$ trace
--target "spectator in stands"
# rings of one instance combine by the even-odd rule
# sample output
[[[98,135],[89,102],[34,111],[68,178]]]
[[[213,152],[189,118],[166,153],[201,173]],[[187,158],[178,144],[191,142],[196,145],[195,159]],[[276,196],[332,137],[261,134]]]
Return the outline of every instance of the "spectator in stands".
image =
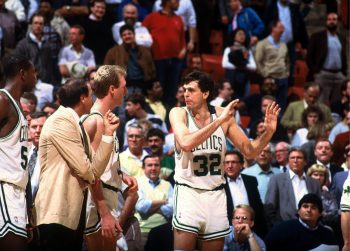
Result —
[[[142,94],[138,93],[134,93],[134,94],[129,95],[126,100],[126,108],[125,108],[127,113],[132,119],[127,122],[125,126],[125,130],[129,125],[134,123],[141,119],[146,119],[152,122],[154,128],[158,128],[162,130],[166,135],[168,132],[166,125],[162,119],[157,115],[151,114],[146,112],[146,108],[147,104],[146,103],[145,98]],[[126,138],[126,133],[124,138],[125,140]],[[124,146],[126,142],[124,141]]]
[[[314,124],[319,123],[324,123],[324,116],[321,110],[318,106],[312,105],[310,106],[309,106],[303,111],[302,116],[302,128],[297,129],[291,141],[291,145],[295,147],[299,147],[308,141],[307,139],[307,135],[309,131],[309,130]]]
[[[333,102],[340,99],[339,95],[341,87],[341,85],[345,79],[347,71],[346,40],[341,34],[337,32],[338,20],[338,15],[335,13],[330,13],[327,15],[326,30],[316,33],[311,36],[309,46],[308,48],[307,61],[310,71],[310,73],[314,75],[315,82],[321,86],[322,92],[318,100],[328,105],[329,101]]]
[[[264,24],[260,18],[252,8],[242,6],[242,0],[229,0],[229,6],[233,14],[229,27],[229,31],[234,31],[238,28],[242,28],[245,32],[247,36],[248,41],[247,45],[253,46],[257,44],[259,38],[263,35],[265,28]]]
[[[162,0],[162,9],[158,12],[153,12],[146,17],[143,24],[150,32],[154,42],[152,46],[152,53],[157,72],[157,76],[164,90],[164,100],[167,105],[172,106],[176,103],[175,97],[176,92],[181,75],[182,65],[182,60],[184,59],[186,52],[184,25],[181,18],[174,13],[179,8],[179,0],[171,1],[173,0]]]
[[[90,11],[90,15],[83,20],[82,25],[85,30],[85,45],[94,52],[95,60],[97,65],[102,65],[106,54],[109,48],[111,48],[114,44],[112,33],[110,28],[112,24],[106,16],[106,5],[105,0],[95,0],[91,2]]]
[[[177,101],[175,106],[178,107],[186,106],[185,105],[184,94],[184,90],[183,86],[179,86],[177,90],[176,97],[176,99]]]
[[[329,187],[335,174],[342,171],[341,167],[331,162],[331,159],[333,155],[333,152],[332,145],[327,138],[321,138],[316,141],[314,150],[314,154],[316,158],[315,164],[323,165],[326,169],[328,173],[328,180],[326,180],[326,185]]]
[[[35,112],[37,108],[38,100],[37,96],[32,92],[24,92],[22,96],[21,97],[21,102],[25,103],[27,104],[31,114]]]
[[[232,226],[230,226],[232,233],[225,237],[224,251],[246,250],[257,251],[265,251],[266,249],[265,243],[263,241],[253,230],[253,228],[255,225],[255,210],[248,205],[242,204],[237,205],[233,211],[233,216],[231,220],[232,222]]]
[[[290,84],[293,85],[293,80],[294,66],[297,58],[296,51],[297,47],[300,51],[303,47],[302,53],[304,57],[306,54],[305,50],[306,50],[308,41],[308,37],[304,21],[300,11],[300,7],[298,4],[294,4],[291,0],[277,0],[275,1],[270,1],[270,3],[267,7],[265,11],[265,24],[269,24],[280,20],[283,25],[284,29],[283,33],[281,36],[280,41],[288,46],[289,62],[290,62],[288,72],[290,72],[289,79]]]
[[[210,105],[215,106],[219,106],[221,107],[225,105],[223,104],[228,104],[228,102],[232,100],[232,98],[234,91],[231,86],[231,83],[227,80],[223,80],[219,82],[215,87],[217,95],[211,102],[210,100]]]
[[[329,173],[326,167],[322,165],[318,164],[314,164],[307,170],[307,175],[316,180],[320,183],[321,189],[321,198],[323,206],[322,218],[322,222],[327,225],[333,227],[338,223],[338,227],[339,225],[339,207],[336,199],[334,194],[330,192],[327,185],[329,178]]]
[[[240,28],[236,28],[233,33],[233,45],[225,48],[222,60],[222,66],[225,70],[225,75],[227,79],[229,79],[232,86],[236,93],[239,98],[247,97],[249,93],[249,71],[256,71],[256,65],[252,51],[247,46],[247,37],[244,29]]]
[[[53,68],[54,62],[50,45],[48,40],[45,39],[43,31],[44,31],[44,17],[40,14],[36,14],[32,16],[31,25],[31,30],[27,36],[18,42],[15,53],[19,55],[25,56],[31,60],[34,64],[38,73],[38,79],[44,82],[49,83],[53,83]]]
[[[146,4],[146,1],[132,0],[122,0],[118,7],[117,12],[117,20],[115,21],[122,21],[123,17],[123,13],[124,7],[125,6],[130,4],[136,7],[138,14],[138,18],[137,20],[141,22],[150,14],[150,8],[152,7],[148,7]]]
[[[58,15],[64,18],[68,23],[71,26],[78,24],[81,24],[83,18],[89,14],[89,9],[88,9],[90,2],[89,0],[67,0],[63,1],[53,1],[52,4],[53,7]]]
[[[345,105],[345,107],[342,121],[341,121],[334,126],[331,131],[329,137],[329,141],[332,143],[334,143],[334,141],[337,135],[341,133],[346,132],[350,130],[350,115],[349,106],[347,105]],[[346,109],[348,110],[345,110]]]
[[[314,83],[309,83],[304,86],[304,99],[302,100],[293,102],[289,104],[282,118],[281,123],[285,128],[293,131],[299,128],[301,128],[302,124],[302,113],[308,106],[313,105],[317,105],[322,111],[326,122],[333,126],[334,124],[329,107],[321,103],[318,103],[317,101],[320,95],[321,90],[319,85]]]
[[[21,1],[17,0],[6,0],[5,3],[5,8],[15,13],[16,16],[18,21],[21,23],[25,23],[26,19],[25,9]]]
[[[270,31],[270,35],[266,38],[258,43],[256,48],[255,57],[256,62],[258,71],[263,77],[271,77],[275,79],[275,82],[278,88],[277,95],[277,102],[284,112],[287,104],[288,86],[288,78],[290,74],[289,62],[288,49],[286,44],[281,39],[283,33],[285,29],[281,21],[274,21],[269,25]]]
[[[123,41],[120,35],[120,28],[126,24],[133,26],[135,33],[135,38],[136,44],[141,45],[147,47],[151,47],[153,41],[151,36],[146,28],[142,26],[141,22],[138,21],[138,11],[136,7],[132,4],[128,4],[123,7],[123,21],[118,22],[114,24],[112,28],[112,32],[114,40],[117,44],[121,45]]]
[[[341,99],[332,103],[331,104],[331,109],[332,113],[337,113],[341,118],[344,110],[342,109],[345,107],[350,107],[350,79],[349,81],[348,79],[344,81],[341,88],[340,98]]]
[[[196,70],[201,71],[203,70],[202,61],[201,55],[199,54],[194,54],[191,58],[190,68],[192,71]]]
[[[86,48],[83,44],[84,37],[85,35],[85,31],[83,27],[79,25],[73,25],[70,29],[69,35],[70,45],[66,46],[60,51],[59,60],[59,67],[60,73],[63,78],[75,77],[80,78],[88,75],[88,73],[96,68],[96,64],[94,54],[90,49]]]
[[[156,227],[164,224],[171,219],[173,212],[173,188],[170,183],[160,178],[160,158],[156,155],[147,155],[142,162],[142,167],[144,171],[144,175],[137,178],[139,191],[138,192],[139,198],[135,206],[136,212],[136,216],[140,222],[142,246],[146,245],[149,231]]]
[[[61,46],[65,46],[69,44],[69,31],[70,27],[68,23],[66,22],[64,18],[56,14],[53,9],[52,6],[51,0],[41,0],[40,3],[39,9],[39,13],[43,15],[45,19],[44,22],[44,36],[49,36],[51,31],[53,30],[58,33],[61,41]]]
[[[275,161],[273,165],[281,170],[281,172],[286,172],[288,169],[288,152],[291,146],[286,142],[282,141],[279,141],[275,146]]]
[[[151,80],[146,83],[144,93],[145,91],[145,100],[149,107],[150,107],[149,112],[158,115],[163,121],[167,121],[168,119],[168,111],[166,105],[161,101],[163,96],[163,90],[161,85],[159,81],[155,80]]]
[[[256,178],[251,176],[240,173],[243,168],[244,160],[243,156],[238,150],[234,150],[226,153],[224,161],[224,167],[226,183],[225,186],[225,190],[227,198],[227,212],[229,221],[231,226],[231,221],[233,217],[232,213],[234,208],[241,204],[245,204],[250,206],[256,213],[255,217],[254,231],[258,233],[261,237],[265,236],[267,230],[262,201],[261,201],[258,189],[258,182]]]
[[[304,169],[307,163],[306,154],[301,148],[291,148],[288,155],[289,170],[285,173],[278,174],[272,177],[268,185],[265,201],[265,209],[267,221],[270,227],[282,221],[295,219],[297,211],[297,206],[302,197],[306,194],[310,193],[314,193],[320,196],[321,194],[321,189],[319,183],[305,174]]]
[[[303,250],[315,250],[319,249],[337,251],[339,251],[333,231],[319,223],[323,211],[322,202],[319,196],[315,194],[309,193],[302,197],[298,204],[298,218],[289,220],[275,226],[269,233],[265,239],[267,250],[272,251],[278,251],[282,250],[286,251]]]
[[[6,1],[5,0],[1,0],[0,3],[0,18],[1,22],[2,34],[3,46],[5,51],[0,54],[3,55],[9,50],[13,50],[16,46],[16,43],[20,37],[21,33],[21,27],[17,18],[14,12],[10,11],[5,5]]]
[[[41,111],[46,113],[48,117],[50,116],[57,110],[59,106],[57,104],[53,103],[45,103],[41,110]]]
[[[143,175],[142,165],[142,161],[147,154],[147,152],[143,149],[144,137],[145,137],[143,129],[139,124],[135,123],[129,125],[126,130],[127,140],[127,144],[128,146],[125,151],[121,152],[119,156],[120,160],[120,164],[121,168],[125,170],[130,176],[137,177]]]
[[[184,24],[186,34],[186,38],[188,38],[187,43],[187,51],[191,53],[194,49],[195,43],[197,40],[197,26],[196,13],[195,11],[191,0],[179,0],[179,6],[177,10],[176,9],[175,14],[181,17]],[[160,11],[161,9],[161,0],[156,0],[153,7],[153,11]]]
[[[104,64],[118,65],[127,68],[127,77],[126,77],[128,92],[129,94],[138,93],[142,91],[146,82],[155,79],[156,75],[156,72],[151,53],[149,49],[143,46],[136,44],[135,37],[135,32],[133,26],[126,24],[120,28],[120,34],[123,42],[121,45],[117,45],[108,50],[104,60]]]
[[[242,174],[250,175],[256,177],[256,178],[258,182],[258,188],[261,200],[264,204],[265,200],[265,196],[267,196],[266,192],[271,178],[275,175],[282,173],[279,169],[272,167],[271,164],[273,153],[272,154],[271,144],[268,144],[263,150],[256,158],[257,163],[250,167],[243,170]]]
[[[160,174],[160,178],[167,179],[172,172],[174,172],[175,168],[175,162],[174,158],[163,153],[163,146],[165,142],[165,136],[163,132],[160,129],[156,128],[152,128],[148,131],[147,135],[146,140],[147,138],[147,144],[150,149],[152,154],[159,156],[160,160],[160,168],[161,166]]]

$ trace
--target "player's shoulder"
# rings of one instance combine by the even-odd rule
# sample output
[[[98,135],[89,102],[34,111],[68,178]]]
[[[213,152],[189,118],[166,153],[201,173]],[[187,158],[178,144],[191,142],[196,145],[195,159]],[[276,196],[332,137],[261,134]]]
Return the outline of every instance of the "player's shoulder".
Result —
[[[172,113],[172,115],[175,115],[177,116],[186,115],[186,111],[187,112],[185,107],[173,107],[170,111],[170,117]]]
[[[3,92],[0,91],[0,108],[1,106],[0,113],[0,117],[3,117],[7,115],[9,111],[9,109],[11,105],[11,101],[9,97]]]

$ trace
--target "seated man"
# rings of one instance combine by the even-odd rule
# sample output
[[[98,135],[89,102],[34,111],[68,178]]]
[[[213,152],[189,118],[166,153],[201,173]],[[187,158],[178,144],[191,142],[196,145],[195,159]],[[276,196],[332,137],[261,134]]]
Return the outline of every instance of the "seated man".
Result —
[[[148,155],[143,160],[143,167],[145,174],[137,179],[139,187],[138,193],[139,197],[135,207],[137,213],[136,216],[140,223],[142,242],[142,247],[146,244],[149,231],[156,227],[164,224],[171,219],[173,212],[173,188],[170,183],[159,178],[160,170],[160,158],[156,155]]]
[[[288,220],[274,227],[268,234],[265,240],[268,251],[278,251],[282,250],[286,251],[291,250],[291,251],[300,250],[318,250],[337,251],[339,248],[336,243],[335,237],[333,232],[319,223],[323,208],[321,199],[316,194],[305,194],[298,204],[298,219]]]
[[[225,237],[224,251],[233,251],[237,250],[244,251],[248,250],[257,251],[261,251],[266,250],[265,244],[262,239],[251,230],[254,225],[254,221],[255,213],[251,207],[247,205],[242,204],[235,207],[233,211],[232,226],[230,226],[232,233]]]

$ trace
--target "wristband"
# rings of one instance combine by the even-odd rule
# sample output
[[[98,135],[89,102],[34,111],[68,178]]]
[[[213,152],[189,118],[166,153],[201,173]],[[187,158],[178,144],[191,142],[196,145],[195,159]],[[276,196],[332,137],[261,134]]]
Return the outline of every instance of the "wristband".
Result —
[[[103,135],[102,136],[102,141],[106,143],[113,143],[114,139],[113,136]]]

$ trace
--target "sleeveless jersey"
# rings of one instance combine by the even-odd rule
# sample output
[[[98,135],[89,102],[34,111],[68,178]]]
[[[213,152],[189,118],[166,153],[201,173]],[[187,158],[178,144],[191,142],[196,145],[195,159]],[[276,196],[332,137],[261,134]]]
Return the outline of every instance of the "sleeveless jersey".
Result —
[[[28,123],[25,117],[18,106],[16,102],[9,92],[4,89],[0,89],[0,92],[4,93],[8,97],[10,101],[13,105],[18,115],[18,121],[15,127],[9,134],[4,137],[0,137],[0,181],[10,183],[25,189],[28,181],[28,173],[27,169],[28,159]]]
[[[216,129],[214,133],[201,144],[194,148],[189,152],[179,151],[181,152],[175,151],[175,161],[176,165],[174,178],[177,183],[184,184],[193,188],[208,190],[212,190],[220,186],[225,183],[224,179],[223,162],[226,150],[226,143],[224,131],[221,126]],[[199,130],[199,128],[196,124],[195,119],[186,107],[185,108],[187,115],[187,127],[191,133]],[[217,118],[215,108],[210,106],[209,110],[211,114],[211,122]]]
[[[100,179],[104,184],[101,185],[105,186],[107,183],[107,189],[108,187],[109,186],[113,186],[113,190],[117,191],[119,186],[120,186],[121,180],[118,174],[118,171],[120,167],[119,162],[119,142],[115,132],[113,136],[114,138],[114,148],[112,153],[111,154],[110,159],[104,172],[101,176]],[[83,122],[89,117],[93,115],[98,115],[102,117],[103,119],[103,115],[99,112],[94,111],[89,114],[82,116],[81,121],[82,122]]]

